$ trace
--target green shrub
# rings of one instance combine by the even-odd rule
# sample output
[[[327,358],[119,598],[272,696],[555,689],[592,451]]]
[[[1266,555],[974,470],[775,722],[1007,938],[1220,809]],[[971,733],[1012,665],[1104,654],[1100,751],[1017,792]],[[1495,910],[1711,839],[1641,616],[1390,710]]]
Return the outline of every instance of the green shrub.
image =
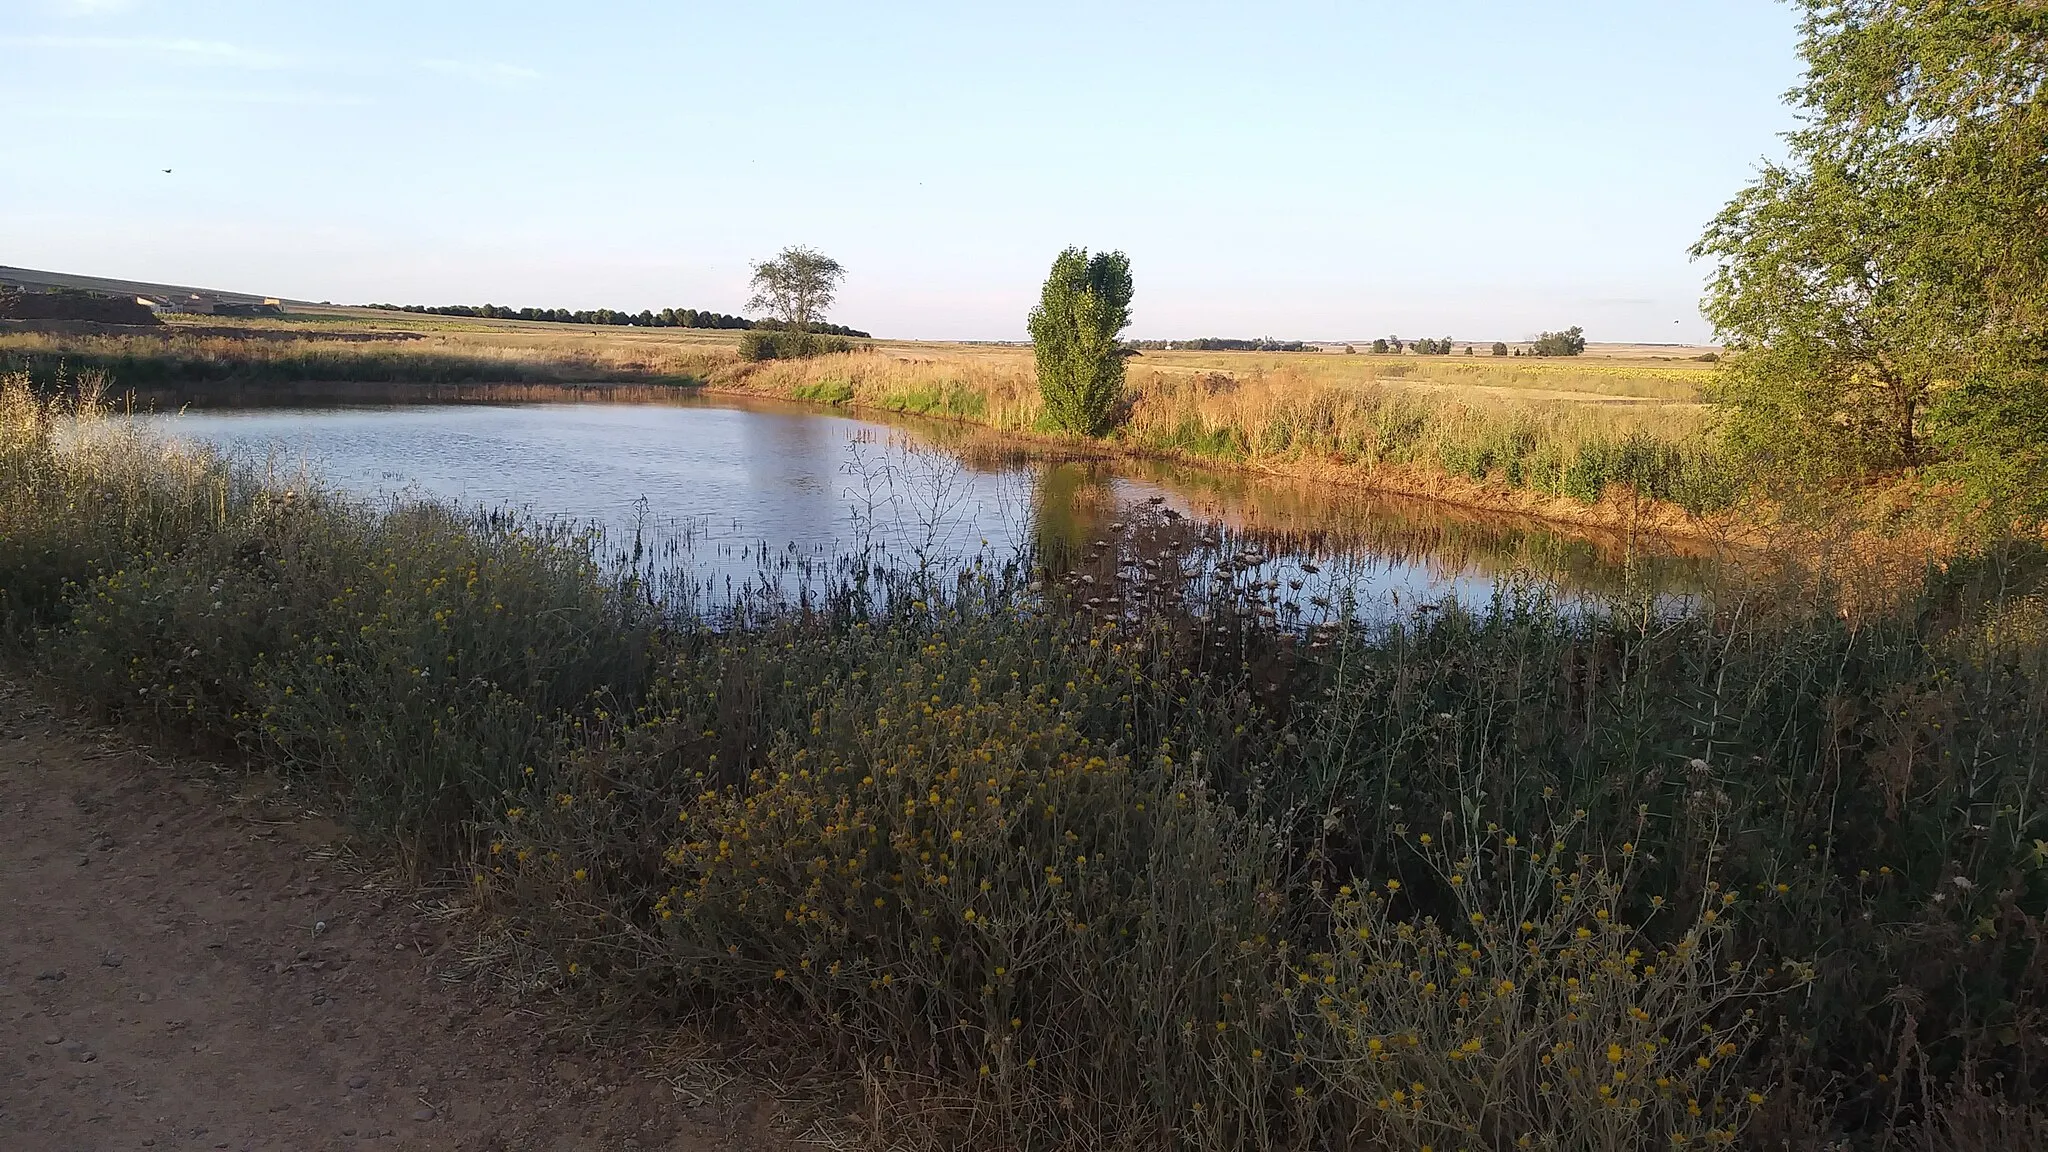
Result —
[[[743,360],[759,361],[801,359],[830,354],[848,353],[854,350],[854,341],[844,337],[825,335],[807,331],[776,329],[752,329],[743,334],[740,346],[740,355]]]

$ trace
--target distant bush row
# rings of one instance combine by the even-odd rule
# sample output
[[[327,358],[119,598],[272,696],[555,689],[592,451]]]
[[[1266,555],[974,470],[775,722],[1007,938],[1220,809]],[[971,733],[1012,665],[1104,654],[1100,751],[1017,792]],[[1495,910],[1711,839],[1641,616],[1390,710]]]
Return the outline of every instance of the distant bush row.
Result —
[[[1142,340],[1129,342],[1129,347],[1141,350],[1245,351],[1266,352],[1298,352],[1314,350],[1313,346],[1303,341],[1283,341],[1268,337],[1255,339],[1203,338],[1180,340]]]
[[[636,313],[608,309],[574,310],[551,308],[512,308],[487,304],[479,306],[456,305],[442,306],[371,304],[364,307],[421,314],[563,323],[626,326],[748,330],[780,328],[781,322],[767,319],[754,320],[741,316],[684,308],[666,308],[658,312],[644,309]],[[870,333],[835,324],[815,323],[809,326],[814,333],[868,339]]]

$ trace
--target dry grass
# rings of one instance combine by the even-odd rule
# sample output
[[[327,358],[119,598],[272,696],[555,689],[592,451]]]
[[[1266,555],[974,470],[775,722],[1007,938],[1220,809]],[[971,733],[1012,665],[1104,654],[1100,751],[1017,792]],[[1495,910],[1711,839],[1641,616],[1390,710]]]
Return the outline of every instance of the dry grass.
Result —
[[[1219,374],[1242,380],[1278,379],[1319,386],[1347,387],[1375,384],[1422,388],[1449,388],[1574,403],[1607,404],[1618,400],[1693,404],[1713,371],[1709,365],[1638,349],[1621,349],[1618,354],[1593,354],[1568,360],[1321,353],[1146,351],[1134,364],[1134,376],[1149,373],[1167,379]],[[257,330],[288,331],[310,329],[419,335],[452,350],[511,350],[527,355],[589,361],[713,365],[727,361],[740,344],[738,331],[567,325],[517,321],[419,316],[334,308],[278,319],[236,321]],[[1020,380],[1033,393],[1031,352],[1028,345],[881,340],[863,343],[906,375],[933,374],[950,378]],[[204,318],[177,323],[205,328]]]

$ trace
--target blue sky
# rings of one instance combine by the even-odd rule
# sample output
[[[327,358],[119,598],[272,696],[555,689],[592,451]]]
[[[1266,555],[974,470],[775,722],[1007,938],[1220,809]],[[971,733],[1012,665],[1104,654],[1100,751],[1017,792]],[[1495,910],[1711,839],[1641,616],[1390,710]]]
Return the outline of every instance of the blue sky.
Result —
[[[1015,339],[1052,255],[1068,243],[1127,250],[1137,278],[1135,336],[1511,338],[1578,323],[1596,340],[1704,340],[1697,306],[1704,274],[1685,249],[1793,123],[1778,97],[1798,76],[1792,12],[1771,0],[1266,0],[1260,3],[736,3],[395,0],[0,0],[0,79],[9,109],[0,142],[0,263],[355,303],[362,301],[742,310],[749,262],[801,241],[835,255],[851,272],[833,319],[894,337]]]

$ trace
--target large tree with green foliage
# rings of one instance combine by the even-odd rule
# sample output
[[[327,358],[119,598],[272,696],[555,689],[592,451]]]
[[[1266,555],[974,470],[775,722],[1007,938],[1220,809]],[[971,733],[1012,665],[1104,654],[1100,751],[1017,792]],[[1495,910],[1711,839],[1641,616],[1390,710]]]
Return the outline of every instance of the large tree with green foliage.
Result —
[[[1114,428],[1122,407],[1126,352],[1117,339],[1129,322],[1133,285],[1128,259],[1123,252],[1100,252],[1091,257],[1085,248],[1073,247],[1060,252],[1042,289],[1040,301],[1028,317],[1047,422],[1059,430],[1099,437]]]
[[[1582,328],[1575,326],[1560,332],[1542,332],[1532,344],[1532,353],[1538,357],[1575,356],[1583,354],[1587,344]]]
[[[1694,253],[1717,261],[1705,309],[1730,353],[1713,395],[1724,411],[1730,440],[1763,473],[1807,482],[1923,468],[2009,514],[2048,514],[2048,8],[2037,0],[1795,0],[1803,10],[1801,48],[1808,72],[1787,100],[1802,114],[1785,163],[1770,165],[1713,221]]]

